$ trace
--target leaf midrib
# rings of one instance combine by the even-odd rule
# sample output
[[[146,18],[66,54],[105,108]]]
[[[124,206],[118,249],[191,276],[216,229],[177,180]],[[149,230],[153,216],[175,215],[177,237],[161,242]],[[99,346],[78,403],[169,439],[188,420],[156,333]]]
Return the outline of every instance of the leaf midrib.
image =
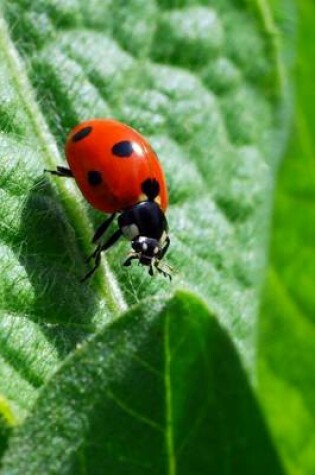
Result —
[[[273,13],[267,0],[255,0],[257,10],[261,18],[262,23],[266,33],[269,35],[270,41],[272,45],[272,54],[276,70],[275,75],[278,85],[278,95],[282,98],[285,93],[286,75],[285,68],[281,59],[281,50],[280,37],[279,32],[273,17]]]
[[[46,122],[42,113],[36,102],[35,95],[28,78],[24,71],[26,70],[22,60],[10,37],[4,18],[0,16],[0,46],[6,59],[17,93],[32,126],[34,135],[37,139],[44,153],[43,161],[47,168],[55,168],[56,164],[61,163],[62,161],[55,141],[47,126]],[[93,281],[93,286],[96,290],[101,300],[106,302],[110,310],[115,316],[128,308],[114,276],[103,258],[103,263]],[[56,180],[56,185],[58,192],[66,198],[62,201],[66,214],[70,219],[76,229],[82,237],[83,248],[87,251],[91,236],[92,230],[84,208],[80,203],[78,198],[68,191],[62,180]]]
[[[167,454],[167,460],[168,466],[167,465],[168,475],[176,475],[176,460],[174,444],[173,421],[172,395],[171,380],[171,363],[170,340],[170,331],[169,327],[170,323],[169,321],[170,319],[169,314],[166,310],[165,321],[165,326],[164,330],[165,340],[164,347],[165,369],[164,381],[165,387],[165,406],[166,412],[165,416],[166,420],[165,434],[165,438]]]

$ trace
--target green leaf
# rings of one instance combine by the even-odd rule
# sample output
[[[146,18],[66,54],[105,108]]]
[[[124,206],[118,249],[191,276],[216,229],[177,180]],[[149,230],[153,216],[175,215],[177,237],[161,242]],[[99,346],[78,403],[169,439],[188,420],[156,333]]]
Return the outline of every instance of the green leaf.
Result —
[[[189,293],[180,292],[164,304],[152,299],[134,308],[99,334],[64,363],[54,378],[44,389],[31,415],[13,438],[10,449],[4,459],[3,474],[55,474],[90,473],[95,475],[105,473],[122,474],[203,473],[282,474],[281,469],[268,435],[260,412],[237,354],[227,334],[199,300]],[[125,431],[118,431],[116,427],[124,427]]]
[[[8,440],[12,430],[12,428],[15,424],[14,416],[12,412],[9,404],[7,400],[0,396],[0,454],[1,458],[7,448]]]
[[[298,46],[295,73],[297,88],[294,122],[294,126],[283,166],[280,173],[276,198],[271,247],[271,257],[261,317],[259,351],[260,373],[259,371],[260,392],[270,427],[288,471],[293,475],[299,474],[310,475],[315,473],[315,457],[314,453],[315,435],[315,382],[314,375],[315,329],[314,313],[315,307],[314,293],[315,271],[315,231],[314,227],[315,211],[315,170],[314,165],[315,145],[314,134],[315,110],[313,96],[315,65],[315,56],[314,45],[315,37],[313,21],[315,13],[315,7],[312,1],[299,2],[299,25]],[[291,21],[287,26],[286,31],[293,30],[292,16]]]
[[[81,345],[115,319],[127,308],[154,295],[161,305],[170,293],[182,287],[201,296],[235,344],[249,380],[255,381],[257,314],[260,288],[265,264],[268,226],[275,172],[281,157],[288,121],[284,86],[286,80],[275,32],[276,28],[265,2],[216,0],[209,5],[207,1],[95,0],[86,3],[79,0],[2,0],[0,26],[0,70],[2,82],[0,97],[0,187],[2,201],[0,227],[1,265],[0,392],[9,405],[17,424],[22,424],[26,414],[32,416],[38,394],[54,376],[69,353],[79,357]],[[79,284],[79,279],[87,270],[84,261],[92,249],[89,243],[93,230],[105,217],[89,209],[73,182],[45,176],[43,170],[63,164],[63,144],[69,129],[81,120],[99,116],[115,117],[139,129],[151,142],[158,153],[166,173],[170,195],[169,221],[172,244],[167,257],[174,270],[173,284],[158,277],[151,279],[142,267],[126,269],[120,265],[128,249],[128,243],[122,242],[110,251],[94,279],[86,285]],[[116,426],[116,437],[124,437],[125,426]],[[145,322],[139,319],[139,335],[146,332]],[[47,411],[54,416],[47,396]]]

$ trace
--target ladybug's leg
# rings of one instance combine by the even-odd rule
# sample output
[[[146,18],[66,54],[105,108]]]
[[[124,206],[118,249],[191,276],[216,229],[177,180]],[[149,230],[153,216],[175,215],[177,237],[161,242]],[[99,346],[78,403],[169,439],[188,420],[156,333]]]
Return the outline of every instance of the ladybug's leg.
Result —
[[[155,266],[159,273],[162,273],[164,277],[169,277],[170,281],[172,280],[172,276],[170,272],[166,271],[165,268],[158,267],[160,266],[158,264]],[[167,266],[170,270],[171,272],[171,268],[168,266]]]
[[[97,255],[100,254],[101,245],[98,245],[95,249],[92,254],[89,255],[85,261],[87,263],[89,263],[91,259],[96,259]]]
[[[69,177],[73,178],[73,174],[71,170],[69,168],[61,166],[57,166],[57,170],[49,170],[45,169],[44,171],[60,177]]]
[[[129,266],[131,265],[131,261],[135,259],[139,259],[139,254],[137,253],[132,253],[132,254],[128,256],[126,260],[124,261],[123,266]]]
[[[82,278],[80,280],[81,284],[82,283],[89,279],[94,273],[99,266],[101,261],[101,254],[102,253],[98,252],[92,257],[95,257],[95,260],[93,268]]]
[[[119,228],[113,235],[109,237],[109,238],[100,248],[100,253],[105,251],[109,249],[112,245],[116,243],[116,241],[122,236],[122,232]]]
[[[113,213],[110,217],[103,222],[96,230],[94,235],[92,239],[92,243],[94,243],[100,239],[100,238],[106,231],[115,217],[117,213]]]
[[[159,261],[160,260],[163,258],[167,251],[170,245],[170,240],[169,236],[167,236],[165,242],[165,244],[163,248],[159,257]]]
[[[151,277],[155,276],[154,275],[153,265],[151,264],[149,268],[148,272]]]
[[[92,243],[95,243],[105,232],[113,220],[115,216],[115,213],[114,213],[98,227],[92,239]],[[100,243],[93,252],[86,260],[86,262],[89,262],[92,258],[96,259],[96,256],[102,251]]]
[[[80,280],[81,283],[89,279],[99,266],[101,261],[101,253],[105,251],[111,247],[122,235],[122,232],[119,228],[101,247],[99,244],[93,253],[88,259],[89,260],[93,258],[95,259],[93,268]]]
[[[103,245],[99,244],[98,244],[96,248],[91,255],[90,254],[86,260],[87,264],[91,259],[96,259],[99,254],[103,251],[105,251],[115,243],[119,238],[122,234],[119,228]],[[112,215],[103,223],[101,225],[96,231],[93,237],[92,242],[93,243],[100,238],[112,221],[114,219],[115,213]]]

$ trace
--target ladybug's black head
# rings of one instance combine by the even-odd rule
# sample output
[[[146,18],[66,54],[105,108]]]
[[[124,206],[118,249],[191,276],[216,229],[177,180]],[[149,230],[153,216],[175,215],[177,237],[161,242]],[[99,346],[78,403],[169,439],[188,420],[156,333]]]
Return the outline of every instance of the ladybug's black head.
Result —
[[[161,256],[161,248],[158,241],[155,239],[143,236],[139,236],[131,242],[132,247],[139,257],[139,262],[143,265],[150,266],[152,263],[152,259],[159,259]]]
[[[143,265],[149,267],[149,273],[152,277],[155,269],[162,274],[171,278],[169,271],[169,267],[165,264],[166,270],[160,266],[160,262],[169,247],[170,241],[168,234],[168,225],[164,213],[157,203],[150,201],[138,202],[135,206],[126,210],[119,216],[118,221],[122,234],[131,241],[132,251],[124,262],[124,266],[130,266],[133,259]]]

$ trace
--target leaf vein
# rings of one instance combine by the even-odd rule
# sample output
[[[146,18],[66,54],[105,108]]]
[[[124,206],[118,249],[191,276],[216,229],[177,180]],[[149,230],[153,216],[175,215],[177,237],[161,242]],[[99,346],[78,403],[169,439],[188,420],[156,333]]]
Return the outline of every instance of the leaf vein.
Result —
[[[133,417],[137,420],[149,426],[155,430],[161,432],[163,432],[163,428],[157,423],[156,422],[151,420],[145,416],[139,413],[131,408],[126,404],[116,395],[111,391],[109,389],[106,394],[109,399],[113,401],[116,405],[126,413]]]
[[[168,312],[166,312],[165,319],[165,341],[164,345],[165,369],[165,389],[166,397],[165,401],[166,409],[166,425],[165,432],[166,442],[166,446],[168,457],[168,475],[176,475],[176,461],[174,445],[173,420],[172,394],[171,381],[171,362],[170,339],[170,327],[169,329],[170,322],[170,318]]]

